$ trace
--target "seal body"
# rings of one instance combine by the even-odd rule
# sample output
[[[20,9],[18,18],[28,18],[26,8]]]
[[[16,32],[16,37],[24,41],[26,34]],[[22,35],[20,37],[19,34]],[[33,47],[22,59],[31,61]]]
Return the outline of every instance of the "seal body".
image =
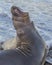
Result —
[[[18,32],[17,32],[19,39],[23,42],[24,42],[29,43],[25,45],[27,46],[22,45],[22,49],[20,46],[17,50],[11,50],[1,51],[0,56],[0,65],[4,65],[2,64],[7,65],[42,65],[42,64],[44,61],[42,63],[43,57],[45,61],[44,55],[45,57],[45,51],[46,47],[44,42],[41,37],[35,29],[35,32],[28,26],[24,24],[23,23],[24,27],[19,27],[21,28],[17,29]],[[20,32],[21,30],[22,28],[23,33]],[[18,23],[19,26],[22,24]],[[27,42],[26,41],[27,39]],[[29,51],[28,52],[28,50],[29,50]]]
[[[42,58],[41,64],[43,65],[45,61],[45,58],[47,53],[46,45],[45,43],[35,28],[33,27],[33,25],[31,26],[29,22],[30,22],[30,20],[28,20],[28,23],[25,23],[25,21],[24,22],[20,20],[17,20],[17,19],[13,20],[14,26],[15,27],[16,31],[19,38],[21,40],[21,42],[25,42],[26,44],[24,44],[22,45],[22,43],[20,43],[21,44],[21,47],[25,53],[26,53],[25,51],[26,51],[26,48],[29,47],[28,45],[31,45],[31,44],[28,44],[32,42],[32,43],[38,43],[37,41],[39,41],[40,44],[37,44],[38,47],[40,45],[40,47],[39,47],[39,51],[38,52],[40,51],[40,47],[42,46],[42,48],[41,51],[43,51],[43,52],[40,52],[40,55],[42,54],[42,57],[41,58]],[[16,14],[19,15],[20,13],[17,11],[18,9],[16,9]],[[15,16],[15,14],[13,14],[13,12],[15,12],[15,9],[12,7],[14,9],[12,13],[13,16]],[[39,53],[36,52],[38,55]],[[33,38],[35,39],[33,40]],[[37,52],[37,49],[36,49]],[[22,14],[21,15],[22,16]],[[38,39],[36,40],[36,39]],[[33,41],[35,41],[33,42]],[[43,56],[45,56],[43,57]],[[36,58],[38,60],[38,59]],[[17,13],[18,13],[18,14]],[[18,17],[18,16],[17,16]],[[19,18],[20,19],[20,18]],[[34,37],[35,37],[35,38]],[[36,55],[36,54],[35,54]],[[45,55],[44,55],[45,54]],[[37,57],[37,56],[36,56]],[[40,58],[40,57],[39,57]]]
[[[16,32],[18,37],[21,42],[18,48],[14,50],[15,49],[11,50],[1,51],[0,56],[0,65],[4,65],[2,64],[7,65],[44,65],[45,60],[47,52],[46,47],[46,45],[42,38],[34,27],[34,30],[29,23],[27,24],[23,22],[23,19],[22,21],[19,19],[16,21],[17,20],[13,21],[15,29],[16,29]],[[16,15],[17,13],[17,17],[20,17],[22,15],[18,16],[19,12],[18,14],[16,9],[16,14],[13,15]]]

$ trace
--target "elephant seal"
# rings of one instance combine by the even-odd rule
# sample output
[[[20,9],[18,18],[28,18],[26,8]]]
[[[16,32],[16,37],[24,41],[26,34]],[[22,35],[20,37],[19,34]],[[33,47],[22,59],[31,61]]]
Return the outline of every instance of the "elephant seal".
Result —
[[[33,28],[30,28],[29,24],[28,26],[25,24],[21,22],[17,22],[17,28],[16,26],[18,36],[21,41],[27,44],[20,44],[22,45],[17,48],[18,49],[9,50],[1,51],[0,56],[0,65],[43,65],[44,63],[44,61],[46,57],[46,46],[42,38],[38,33],[36,29],[35,30],[35,31],[31,29]],[[22,46],[22,47],[21,48],[21,46]]]
[[[33,23],[31,24],[31,23],[29,23],[30,22],[30,20],[28,20],[28,23],[26,23],[26,21],[23,22],[23,21],[20,20],[17,20],[17,18],[15,17],[15,14],[17,14],[16,16],[19,17],[19,13],[21,17],[23,14],[18,12],[18,8],[14,6],[14,7],[12,7],[13,8],[12,16],[16,18],[13,20],[14,26],[16,30],[18,35],[19,35],[19,38],[21,38],[20,40],[21,40],[22,43],[21,43],[21,46],[20,47],[23,48],[24,50],[27,50],[25,49],[28,46],[26,44],[28,44],[29,42],[27,42],[28,38],[27,39],[25,38],[27,36],[28,37],[27,35],[23,35],[25,30],[28,30],[28,28],[27,29],[25,28],[25,30],[22,30],[22,28],[24,28],[25,26],[23,25],[24,22],[26,24],[29,25],[27,27],[30,26],[32,32],[32,30],[35,32],[36,31],[37,35],[40,37],[39,33],[37,31],[34,27]],[[44,46],[45,50],[44,51],[45,51],[45,54],[42,60],[41,64],[43,65],[45,61],[45,58],[47,54],[47,47],[46,47],[46,44],[44,43],[44,41],[41,42],[44,43],[45,48]],[[22,34],[23,38],[21,37]],[[25,40],[25,43],[24,43],[24,40]],[[14,14],[14,13],[16,13]],[[21,29],[20,28],[21,27]],[[19,30],[21,30],[19,31]],[[41,40],[43,40],[41,39]],[[20,11],[21,12],[21,11]],[[18,13],[18,14],[17,13]],[[12,18],[13,19],[13,18]],[[19,18],[20,19],[20,18]],[[24,26],[24,27],[23,27]],[[27,31],[26,31],[27,32]],[[27,34],[28,34],[28,33]],[[30,37],[29,37],[30,38]],[[23,39],[23,40],[22,40]],[[25,52],[25,51],[24,51]],[[30,51],[29,52],[30,52]]]
[[[20,20],[20,18],[18,18],[19,20],[12,21],[14,22],[14,24],[16,24],[16,25],[14,25],[15,26],[16,32],[20,41],[23,43],[20,43],[19,47],[16,50],[6,50],[6,51],[0,53],[0,57],[1,59],[0,59],[0,65],[3,65],[3,62],[5,65],[8,65],[11,64],[11,65],[17,65],[18,64],[18,65],[43,65],[45,61],[46,55],[47,54],[47,48],[45,43],[40,35],[39,34],[35,28],[33,29],[29,23],[27,24]],[[11,61],[14,61],[14,62],[11,62]],[[4,58],[6,58],[5,60]],[[14,58],[13,58],[14,55]],[[17,52],[16,51],[17,50]],[[17,13],[16,13],[17,14]],[[18,15],[17,16],[18,16]]]

